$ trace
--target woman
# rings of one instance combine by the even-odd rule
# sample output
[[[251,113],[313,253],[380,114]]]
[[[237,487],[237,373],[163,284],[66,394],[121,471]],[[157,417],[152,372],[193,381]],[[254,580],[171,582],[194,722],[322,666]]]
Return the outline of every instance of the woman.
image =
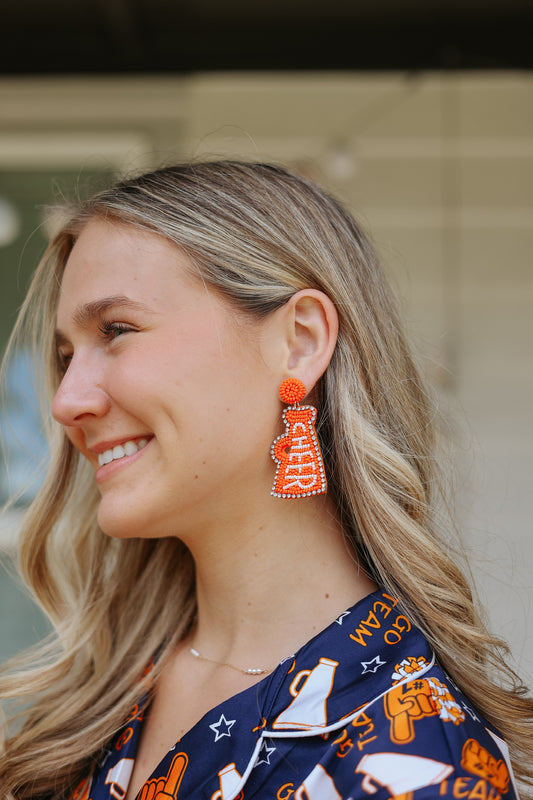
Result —
[[[323,800],[353,797],[516,797],[515,776],[531,784],[532,707],[475,613],[469,586],[433,530],[432,410],[405,343],[390,292],[370,246],[350,216],[334,200],[308,181],[272,165],[214,162],[166,168],[122,183],[85,203],[55,237],[39,268],[21,316],[48,363],[54,439],[48,480],[30,510],[20,542],[23,575],[56,627],[58,637],[43,649],[39,663],[4,677],[2,695],[35,700],[20,730],[7,740],[0,773],[3,796],[21,798],[212,798],[265,798]],[[490,676],[495,668],[512,683],[506,690]]]

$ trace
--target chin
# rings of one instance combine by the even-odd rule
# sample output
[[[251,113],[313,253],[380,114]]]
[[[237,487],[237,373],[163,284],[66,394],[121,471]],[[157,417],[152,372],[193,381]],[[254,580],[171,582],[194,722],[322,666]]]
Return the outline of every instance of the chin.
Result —
[[[111,497],[103,497],[98,508],[97,520],[100,528],[109,537],[120,539],[132,539],[136,538],[151,539],[162,538],[174,535],[174,531],[166,520],[157,517],[146,508],[133,503],[127,503],[124,499],[112,501]]]
[[[99,508],[97,517],[99,526],[106,535],[113,538],[125,539],[134,538],[145,538],[148,534],[147,527],[131,507],[125,514],[124,509],[109,508],[105,502],[101,501]]]

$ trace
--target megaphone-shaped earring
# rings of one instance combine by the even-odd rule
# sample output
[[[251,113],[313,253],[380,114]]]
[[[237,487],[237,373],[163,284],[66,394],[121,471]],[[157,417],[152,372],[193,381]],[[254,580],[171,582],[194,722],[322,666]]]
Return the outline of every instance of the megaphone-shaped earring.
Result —
[[[282,498],[299,498],[321,494],[327,492],[327,484],[322,456],[314,424],[317,416],[317,409],[312,405],[299,406],[300,401],[305,397],[307,391],[305,386],[299,379],[289,378],[282,382],[279,391],[280,399],[289,405],[283,410],[283,420],[285,424],[285,432],[274,441],[271,448],[272,458],[278,463],[271,495]]]

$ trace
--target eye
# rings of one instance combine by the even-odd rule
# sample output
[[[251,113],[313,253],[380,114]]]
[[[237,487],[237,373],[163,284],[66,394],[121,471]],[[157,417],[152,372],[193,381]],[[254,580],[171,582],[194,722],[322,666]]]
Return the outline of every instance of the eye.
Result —
[[[57,363],[59,371],[62,375],[66,373],[72,359],[73,354],[67,352],[57,351]]]
[[[122,322],[109,322],[102,320],[98,326],[98,329],[105,338],[112,341],[116,339],[124,333],[132,332],[137,330],[132,326]]]

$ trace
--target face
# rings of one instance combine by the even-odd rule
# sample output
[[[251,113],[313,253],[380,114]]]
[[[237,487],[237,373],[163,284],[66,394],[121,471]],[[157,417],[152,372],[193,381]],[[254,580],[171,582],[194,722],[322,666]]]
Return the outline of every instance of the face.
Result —
[[[152,537],[178,535],[186,540],[188,532],[251,507],[259,493],[268,497],[274,470],[269,453],[270,442],[279,431],[280,405],[276,394],[280,380],[272,358],[272,331],[270,322],[249,322],[216,293],[204,286],[187,257],[173,244],[162,237],[127,226],[94,219],[86,225],[73,248],[62,279],[57,316],[57,344],[64,375],[52,405],[53,416],[64,426],[72,444],[92,463],[101,496],[98,518],[102,529],[111,535]]]

